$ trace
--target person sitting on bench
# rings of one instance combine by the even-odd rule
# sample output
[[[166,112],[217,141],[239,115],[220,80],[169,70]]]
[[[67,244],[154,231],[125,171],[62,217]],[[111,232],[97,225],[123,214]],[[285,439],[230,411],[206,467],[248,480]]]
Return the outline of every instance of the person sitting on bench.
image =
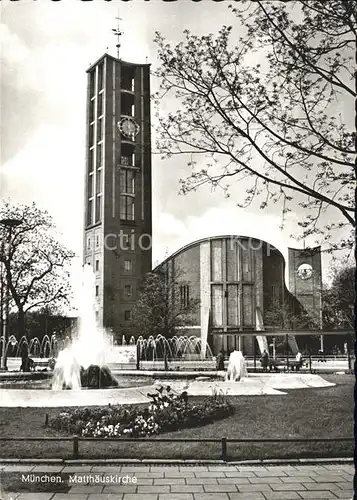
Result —
[[[295,367],[297,372],[300,369],[303,363],[302,355],[300,351],[296,354],[296,359],[295,357],[296,362]]]

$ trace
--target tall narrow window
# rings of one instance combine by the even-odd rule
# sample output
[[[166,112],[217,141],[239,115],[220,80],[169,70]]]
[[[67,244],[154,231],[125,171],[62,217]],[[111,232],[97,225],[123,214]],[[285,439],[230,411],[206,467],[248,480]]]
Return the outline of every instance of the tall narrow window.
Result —
[[[126,217],[126,197],[124,196],[120,196],[120,217],[121,219],[125,219]]]
[[[122,89],[130,91],[134,91],[134,81],[133,77],[134,75],[132,69],[128,68],[123,68],[122,75]]]
[[[95,294],[97,298],[99,295],[99,285],[96,285],[95,288]]]
[[[124,194],[134,194],[135,192],[135,171],[134,171],[130,169],[121,169],[120,174],[120,192]]]
[[[252,272],[252,261],[253,255],[251,250],[249,247],[248,242],[244,242],[244,249],[242,249],[242,277],[243,281],[252,281],[253,277]]]
[[[88,170],[89,172],[93,172],[94,166],[94,148],[92,149],[90,149],[88,155]]]
[[[89,145],[90,147],[93,146],[94,142],[94,124],[91,124],[89,128]]]
[[[97,123],[97,142],[100,142],[103,138],[103,118],[100,118]]]
[[[90,123],[94,121],[95,116],[94,112],[95,108],[95,100],[93,97],[90,101],[89,116],[89,121]]]
[[[234,284],[228,284],[226,292],[227,316],[227,324],[231,326],[236,326],[240,324],[239,317],[239,309],[240,311],[239,303],[238,286]]]
[[[99,270],[99,261],[100,260],[96,259],[95,264],[95,271],[98,272]]]
[[[103,113],[103,94],[100,94],[98,97],[98,101],[97,116],[100,117]]]
[[[130,145],[126,143],[122,143],[121,146],[120,160],[120,164],[123,166],[135,166],[135,154],[132,145]]]
[[[103,149],[102,144],[98,144],[97,147],[96,157],[96,161],[97,169],[98,169],[102,168],[103,164]]]
[[[135,220],[134,203],[134,198],[130,196],[121,195],[120,198],[120,218],[123,220]]]
[[[132,296],[132,285],[128,284],[130,285],[125,285],[124,288],[124,293],[126,297],[128,297]]]
[[[120,172],[120,192],[122,193],[126,193],[125,184],[126,186],[126,171],[125,169],[121,169]]]
[[[89,225],[93,224],[93,201],[91,198],[89,201],[88,199],[87,210],[87,225]]]
[[[132,317],[132,311],[130,310],[126,310],[125,309],[124,314],[125,321],[131,321]]]
[[[103,63],[98,66],[98,92],[103,89]]]
[[[95,93],[95,70],[92,70],[89,75],[89,84],[90,88],[89,90],[90,96],[93,96]]]
[[[223,324],[223,286],[214,284],[212,287],[211,303],[212,313],[212,322],[214,326],[222,326]]]
[[[238,257],[238,247],[237,242],[234,238],[226,239],[226,260],[227,266],[226,264],[227,281],[238,281],[239,277],[238,270],[238,266],[239,262]]]
[[[96,222],[97,222],[101,221],[102,215],[102,200],[101,195],[97,195],[96,198],[96,218],[95,216]]]
[[[121,97],[121,114],[124,115],[133,117],[134,115],[134,109],[135,111],[134,105],[132,101],[130,96],[129,99],[127,94],[123,93]]]
[[[128,179],[128,193],[133,194],[134,196],[135,192],[135,172],[132,171],[131,174],[130,179]]]
[[[132,243],[130,235],[126,233],[127,234],[120,233],[119,236],[119,245],[121,250],[129,250],[132,245]],[[131,249],[133,249],[132,247]]]
[[[243,285],[243,325],[248,326],[250,326],[254,324],[253,315],[254,306],[253,299],[253,287],[250,285]]]
[[[91,173],[88,177],[88,195],[90,199],[93,195],[93,173]]]
[[[125,272],[131,272],[132,270],[132,261],[127,259],[125,260],[124,261],[124,268]]]
[[[187,308],[189,305],[189,285],[183,285],[181,286],[180,287],[180,300],[181,308]]]
[[[222,255],[223,251],[222,250],[222,240],[213,240],[211,243],[211,253],[212,257],[211,264],[212,281],[220,282],[223,278]]]
[[[98,169],[96,173],[96,194],[100,194],[102,191],[102,169]]]

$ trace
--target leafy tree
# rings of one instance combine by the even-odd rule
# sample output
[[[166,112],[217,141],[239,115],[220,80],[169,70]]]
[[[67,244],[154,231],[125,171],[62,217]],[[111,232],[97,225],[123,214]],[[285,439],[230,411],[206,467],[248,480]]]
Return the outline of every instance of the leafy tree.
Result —
[[[74,254],[63,246],[54,236],[54,223],[46,211],[38,209],[34,203],[30,206],[22,205],[11,205],[9,201],[5,201],[0,208],[0,219],[16,219],[22,222],[17,226],[12,228],[10,237],[9,228],[0,224],[0,238],[2,242],[0,252],[0,258],[6,277],[13,306],[17,309],[18,317],[18,332],[20,336],[25,335],[25,315],[31,310],[36,310],[47,307],[54,313],[70,300],[69,270],[68,266]]]
[[[223,26],[217,35],[197,36],[185,29],[184,41],[172,47],[158,31],[155,38],[160,65],[157,74],[161,81],[157,102],[164,96],[178,109],[160,118],[158,146],[166,158],[176,154],[185,154],[193,173],[181,182],[181,192],[186,193],[207,184],[222,188],[228,196],[233,182],[246,186],[246,196],[239,206],[248,206],[255,199],[260,199],[262,210],[271,202],[281,202],[283,215],[294,209],[304,214],[300,222],[302,237],[314,234],[330,244],[329,250],[353,246],[355,220],[353,196],[354,178],[355,135],[352,114],[356,92],[354,86],[356,35],[356,17],[355,2],[351,0],[304,0],[287,2],[277,1],[241,1],[230,7],[238,21],[235,32],[231,26]],[[337,244],[333,242],[334,229],[345,229],[352,234]],[[324,224],[322,214],[334,221]]]
[[[142,280],[136,305],[133,312],[133,326],[137,334],[146,337],[151,335],[155,336],[159,334],[163,335],[167,338],[170,338],[176,334],[178,327],[183,327],[192,323],[192,316],[197,310],[199,303],[198,299],[189,296],[189,283],[183,279],[184,273],[180,269],[175,269],[175,274],[168,272],[166,266],[149,273]]]
[[[45,308],[40,310],[31,310],[26,313],[25,330],[26,337],[29,339],[36,337],[41,341],[46,334],[50,337],[55,333],[57,339],[64,340],[66,335],[70,336],[72,328],[75,326],[76,322],[74,318],[68,317],[62,314],[58,314],[52,313],[50,309]],[[9,333],[17,334],[19,330],[18,321],[18,315],[15,313],[11,313],[9,319],[10,326],[9,327]]]
[[[313,312],[305,309],[301,305],[294,296],[289,296],[288,300],[281,304],[274,304],[265,311],[264,317],[265,325],[284,330],[292,330],[298,334],[298,330],[318,330],[320,326],[314,317]],[[301,337],[297,340],[300,350],[304,346],[305,349],[317,350],[320,339],[320,335],[310,335]],[[286,335],[281,336],[277,335],[275,337],[275,343],[276,351],[281,353],[285,352],[288,347],[286,341]]]
[[[324,289],[323,294],[323,319],[324,327],[330,329],[350,329],[354,330],[355,320],[355,304],[356,296],[355,267],[350,265],[346,266],[341,265],[333,270],[333,278],[330,286]]]
[[[314,330],[320,328],[310,313],[301,307],[295,312],[289,303],[282,303],[284,304],[275,305],[266,311],[264,315],[264,320],[266,325],[287,330]]]

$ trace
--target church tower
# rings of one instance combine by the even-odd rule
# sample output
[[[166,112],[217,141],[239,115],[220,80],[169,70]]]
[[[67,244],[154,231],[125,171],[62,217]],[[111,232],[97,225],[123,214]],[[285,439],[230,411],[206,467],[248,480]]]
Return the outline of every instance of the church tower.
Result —
[[[293,294],[303,307],[310,317],[314,319],[319,328],[322,328],[322,280],[321,257],[321,247],[319,246],[313,248],[299,249],[288,248],[289,278],[289,291]]]
[[[88,69],[87,114],[84,243],[84,263],[92,266],[95,276],[96,315],[99,325],[112,329],[114,336],[130,334],[133,310],[140,278],[151,269],[152,211],[151,188],[150,84],[150,65],[125,62],[120,59],[105,54]]]

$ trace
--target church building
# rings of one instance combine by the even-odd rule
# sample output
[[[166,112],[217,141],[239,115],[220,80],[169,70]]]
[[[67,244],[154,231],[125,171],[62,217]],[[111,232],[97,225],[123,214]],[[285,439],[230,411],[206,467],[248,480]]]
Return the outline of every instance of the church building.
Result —
[[[151,162],[150,83],[150,65],[126,62],[117,57],[105,54],[87,69],[88,80],[87,93],[85,200],[83,263],[91,265],[95,274],[95,292],[97,323],[111,331],[116,340],[132,333],[133,310],[137,300],[140,281],[152,268],[152,195]],[[322,288],[320,247],[308,250],[289,249],[288,267],[289,271],[289,284],[285,283],[285,259],[279,251],[262,240],[232,235],[212,237],[191,243],[173,254],[159,266],[174,274],[177,267],[184,271],[184,300],[195,299],[201,304],[184,334],[206,337],[215,354],[221,347],[226,350],[241,349],[248,353],[254,350],[254,337],[258,342],[260,351],[268,345],[262,332],[267,329],[263,319],[267,310],[280,307],[288,301],[295,310],[306,310],[317,325],[321,329],[321,292]],[[293,352],[298,347],[291,336],[290,342]]]
[[[216,355],[221,348],[226,351],[241,350],[247,355],[252,355],[269,349],[267,335],[287,337],[291,352],[297,354],[298,348],[295,337],[285,331],[284,325],[272,328],[265,319],[268,312],[277,312],[285,308],[284,313],[291,316],[306,317],[315,330],[322,328],[322,294],[321,251],[320,247],[309,249],[288,249],[289,282],[287,287],[285,280],[286,263],[284,257],[280,251],[268,243],[259,239],[234,235],[212,237],[194,242],[182,248],[166,259],[159,267],[171,276],[170,282],[174,282],[176,274],[178,286],[182,288],[182,293],[174,295],[180,300],[187,301],[192,300],[199,305],[185,328],[185,334],[207,338],[208,344]],[[185,304],[176,304],[177,308]]]

